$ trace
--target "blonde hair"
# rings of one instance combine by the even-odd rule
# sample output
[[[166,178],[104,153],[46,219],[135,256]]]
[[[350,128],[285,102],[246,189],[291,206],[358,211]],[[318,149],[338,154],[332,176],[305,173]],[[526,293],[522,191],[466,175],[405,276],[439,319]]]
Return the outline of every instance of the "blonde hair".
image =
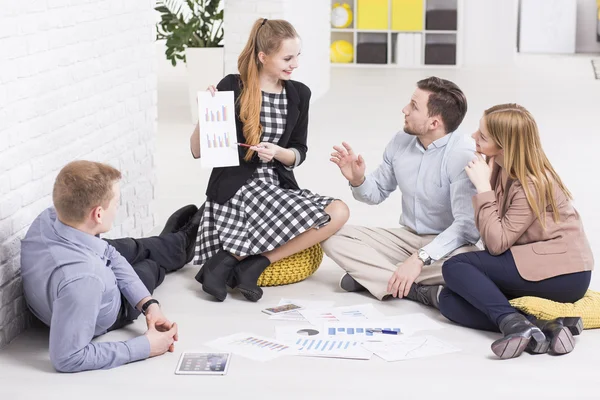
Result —
[[[71,162],[61,169],[56,179],[53,190],[53,202],[58,215],[63,222],[72,223],[80,223],[84,221],[87,214],[92,208],[99,206],[107,207],[114,196],[113,189],[113,184],[121,179],[120,171],[106,164],[89,161],[81,160]]]
[[[554,194],[555,183],[568,199],[572,199],[572,196],[550,163],[542,148],[537,125],[533,117],[528,110],[518,104],[500,104],[485,110],[484,115],[484,123],[493,141],[504,150],[503,158],[504,166],[511,178],[519,180],[524,188],[527,200],[534,213],[544,228],[545,226],[545,210],[550,204],[554,221],[558,223],[559,217],[558,208]],[[535,193],[531,190],[530,184],[534,187]]]
[[[260,112],[262,104],[262,98],[259,79],[259,73],[262,68],[262,64],[259,59],[258,54],[262,52],[268,55],[278,51],[281,47],[282,40],[299,37],[292,24],[284,20],[269,20],[261,18],[254,23],[247,43],[238,59],[238,68],[243,85],[242,91],[238,100],[240,107],[240,119],[243,124],[243,133],[247,144],[255,145],[260,142],[262,127],[260,123]],[[248,150],[245,157],[246,162],[252,158],[254,151]]]

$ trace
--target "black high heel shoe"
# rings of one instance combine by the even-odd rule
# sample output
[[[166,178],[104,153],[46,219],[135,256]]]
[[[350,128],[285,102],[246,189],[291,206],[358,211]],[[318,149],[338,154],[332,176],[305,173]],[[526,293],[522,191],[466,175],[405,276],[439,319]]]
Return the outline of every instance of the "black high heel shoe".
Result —
[[[575,346],[575,340],[573,336],[581,334],[583,327],[583,323],[581,317],[565,317],[563,318],[557,318],[553,320],[537,320],[535,324],[540,328],[549,341],[549,350],[555,354],[560,355],[569,353],[573,351]]]
[[[231,276],[235,267],[239,261],[229,253],[223,250],[220,250],[205,263],[195,277],[198,282],[202,284],[202,289],[207,293],[213,296],[219,301],[224,301],[227,296],[227,285],[231,278]]]
[[[502,339],[496,340],[491,346],[492,351],[501,359],[505,359],[514,358],[520,356],[525,349],[530,350],[535,353],[542,353],[547,352],[550,344],[542,330],[533,324],[524,316],[518,313],[514,313],[508,315],[501,320],[499,327],[500,331],[505,335]]]
[[[237,284],[236,289],[237,287],[247,300],[254,302],[258,301],[262,297],[263,293],[262,289],[257,284],[258,279],[262,273],[271,263],[268,258],[261,255],[254,255],[246,258],[239,262],[235,268],[233,281]]]

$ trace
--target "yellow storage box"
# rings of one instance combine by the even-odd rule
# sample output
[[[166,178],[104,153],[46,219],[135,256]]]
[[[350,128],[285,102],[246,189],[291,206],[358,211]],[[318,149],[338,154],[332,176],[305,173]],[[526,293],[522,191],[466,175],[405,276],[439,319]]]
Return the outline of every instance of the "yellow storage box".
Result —
[[[391,29],[397,31],[419,31],[423,30],[423,19],[424,12],[423,10],[424,4],[423,0],[392,0],[392,6]]]
[[[357,28],[360,30],[388,30],[388,25],[389,13],[388,0],[357,0],[357,7],[356,16]]]

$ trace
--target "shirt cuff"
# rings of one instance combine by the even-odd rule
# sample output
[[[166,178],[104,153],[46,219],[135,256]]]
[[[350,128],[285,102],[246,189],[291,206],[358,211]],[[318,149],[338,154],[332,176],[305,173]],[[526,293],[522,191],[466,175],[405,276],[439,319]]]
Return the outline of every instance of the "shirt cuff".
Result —
[[[370,180],[368,175],[364,180],[362,184],[358,186],[352,186],[349,181],[349,185],[353,193],[361,198],[364,198],[369,194],[373,192],[373,183],[371,179]]]
[[[441,246],[439,246],[432,242],[430,242],[430,243],[422,248],[429,256],[432,260],[432,261],[436,261],[444,257],[449,251],[448,252]]]
[[[127,300],[134,309],[138,303],[146,297],[152,296],[141,280],[137,280],[139,281],[133,282],[122,289],[122,294]]]
[[[299,165],[301,156],[298,150],[294,148],[289,148],[295,155],[295,159],[294,164],[290,166],[284,165],[285,169],[291,171]]]
[[[485,191],[487,192],[479,193],[477,194],[472,197],[472,201],[475,212],[477,213],[478,211],[484,204],[489,203],[495,202],[496,200],[495,192],[493,191]]]
[[[128,340],[124,342],[128,349],[129,350],[130,358],[129,362],[133,362],[149,358],[150,354],[150,344],[148,338],[144,335]]]

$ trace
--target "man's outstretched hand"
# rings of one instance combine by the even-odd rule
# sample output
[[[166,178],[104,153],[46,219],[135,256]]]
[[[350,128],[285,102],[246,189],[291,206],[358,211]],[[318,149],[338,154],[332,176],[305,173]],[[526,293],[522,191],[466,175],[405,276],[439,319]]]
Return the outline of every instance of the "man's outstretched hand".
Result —
[[[356,155],[349,144],[345,142],[342,142],[342,146],[337,145],[333,147],[335,152],[331,153],[331,161],[339,167],[342,174],[350,183],[353,186],[359,186],[364,182],[366,166],[364,160],[361,155]]]

